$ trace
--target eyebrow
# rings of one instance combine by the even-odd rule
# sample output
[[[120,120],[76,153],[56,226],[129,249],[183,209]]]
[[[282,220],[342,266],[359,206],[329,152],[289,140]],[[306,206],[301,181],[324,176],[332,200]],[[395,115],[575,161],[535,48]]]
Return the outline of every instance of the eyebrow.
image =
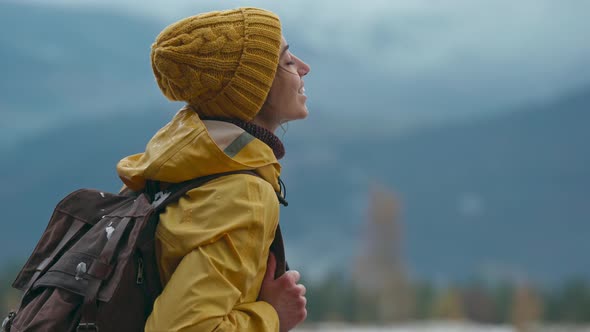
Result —
[[[280,57],[289,49],[289,45],[287,44],[283,49],[281,52]]]

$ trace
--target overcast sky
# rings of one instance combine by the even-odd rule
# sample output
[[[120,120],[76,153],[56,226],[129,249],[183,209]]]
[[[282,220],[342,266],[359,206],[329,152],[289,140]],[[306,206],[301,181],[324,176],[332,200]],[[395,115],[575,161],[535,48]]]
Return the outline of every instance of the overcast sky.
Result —
[[[337,90],[354,97],[354,92],[346,89],[352,85],[339,79],[335,82],[328,77],[322,77],[321,66],[332,66],[331,71],[341,63],[353,63],[369,75],[388,78],[389,99],[385,104],[396,112],[388,112],[397,117],[395,123],[403,123],[403,117],[415,122],[415,117],[430,118],[450,116],[452,112],[463,116],[471,111],[482,113],[515,108],[519,105],[547,100],[584,87],[590,87],[590,44],[587,39],[590,28],[590,1],[578,0],[490,0],[486,1],[464,0],[431,1],[421,0],[373,0],[361,1],[339,0],[256,1],[224,0],[18,0],[52,6],[93,8],[97,7],[160,21],[163,26],[180,18],[205,11],[243,6],[256,6],[273,10],[279,14],[289,35],[295,34],[319,55],[312,64],[312,76],[309,80],[309,92],[312,102]],[[330,96],[329,111],[340,112],[339,104],[351,101]],[[437,105],[444,105],[446,113],[439,111]]]
[[[421,0],[375,0],[359,1],[341,0],[253,1],[139,0],[25,0],[50,5],[76,7],[102,7],[140,16],[146,16],[169,23],[179,18],[204,11],[242,6],[259,6],[278,12],[289,31],[303,36],[317,49],[334,49],[341,55],[372,64],[379,63],[380,70],[386,70],[402,78],[426,75],[433,77],[456,73],[460,67],[470,68],[469,77],[480,76],[483,85],[494,84],[486,81],[504,81],[502,85],[510,87],[526,85],[533,91],[524,94],[523,98],[541,96],[590,81],[590,44],[587,38],[590,31],[590,1],[578,0],[492,0],[484,1],[462,0],[431,1]]]

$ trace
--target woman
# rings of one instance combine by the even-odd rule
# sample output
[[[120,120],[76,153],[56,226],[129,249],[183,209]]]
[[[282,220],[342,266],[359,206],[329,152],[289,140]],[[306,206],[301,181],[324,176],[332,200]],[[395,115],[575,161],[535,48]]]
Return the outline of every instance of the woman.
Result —
[[[170,100],[186,102],[186,106],[150,140],[144,153],[130,156],[120,161],[116,169],[125,185],[133,190],[143,190],[147,179],[175,183],[217,173],[252,169],[259,175],[233,174],[217,178],[196,189],[190,191],[176,203],[169,205],[161,215],[156,234],[156,252],[163,289],[146,324],[146,331],[288,331],[304,320],[306,315],[305,286],[298,284],[299,274],[291,270],[275,280],[276,258],[268,251],[277,230],[279,211],[277,195],[281,191],[279,159],[284,155],[283,145],[273,132],[285,122],[305,118],[308,114],[302,79],[311,68],[291,53],[282,34],[279,18],[273,13],[258,8],[240,8],[232,10],[212,12],[183,19],[167,27],[159,34],[151,50],[152,68],[161,91]]]

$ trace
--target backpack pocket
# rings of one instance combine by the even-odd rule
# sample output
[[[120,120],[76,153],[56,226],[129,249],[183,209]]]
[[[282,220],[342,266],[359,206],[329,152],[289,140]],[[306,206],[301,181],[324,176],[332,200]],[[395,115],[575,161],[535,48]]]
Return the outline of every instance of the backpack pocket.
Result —
[[[12,322],[10,332],[41,331],[45,331],[49,332],[56,331],[74,331],[80,318],[80,308],[84,297],[58,287],[41,287],[34,290],[31,294],[31,301],[19,311]]]

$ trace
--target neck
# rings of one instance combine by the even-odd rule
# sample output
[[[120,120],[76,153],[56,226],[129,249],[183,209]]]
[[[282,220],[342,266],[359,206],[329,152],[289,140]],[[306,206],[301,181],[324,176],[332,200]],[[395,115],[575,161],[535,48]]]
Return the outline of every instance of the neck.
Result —
[[[262,121],[260,117],[255,117],[249,122],[263,128],[273,133],[275,133],[278,128],[277,124],[273,126],[268,124],[268,123]]]
[[[264,127],[259,125],[252,122],[247,122],[242,120],[226,118],[218,117],[202,117],[201,120],[212,120],[228,122],[234,124],[243,129],[250,134],[268,145],[272,149],[274,154],[276,158],[280,160],[285,154],[284,146],[280,139],[272,132]]]

